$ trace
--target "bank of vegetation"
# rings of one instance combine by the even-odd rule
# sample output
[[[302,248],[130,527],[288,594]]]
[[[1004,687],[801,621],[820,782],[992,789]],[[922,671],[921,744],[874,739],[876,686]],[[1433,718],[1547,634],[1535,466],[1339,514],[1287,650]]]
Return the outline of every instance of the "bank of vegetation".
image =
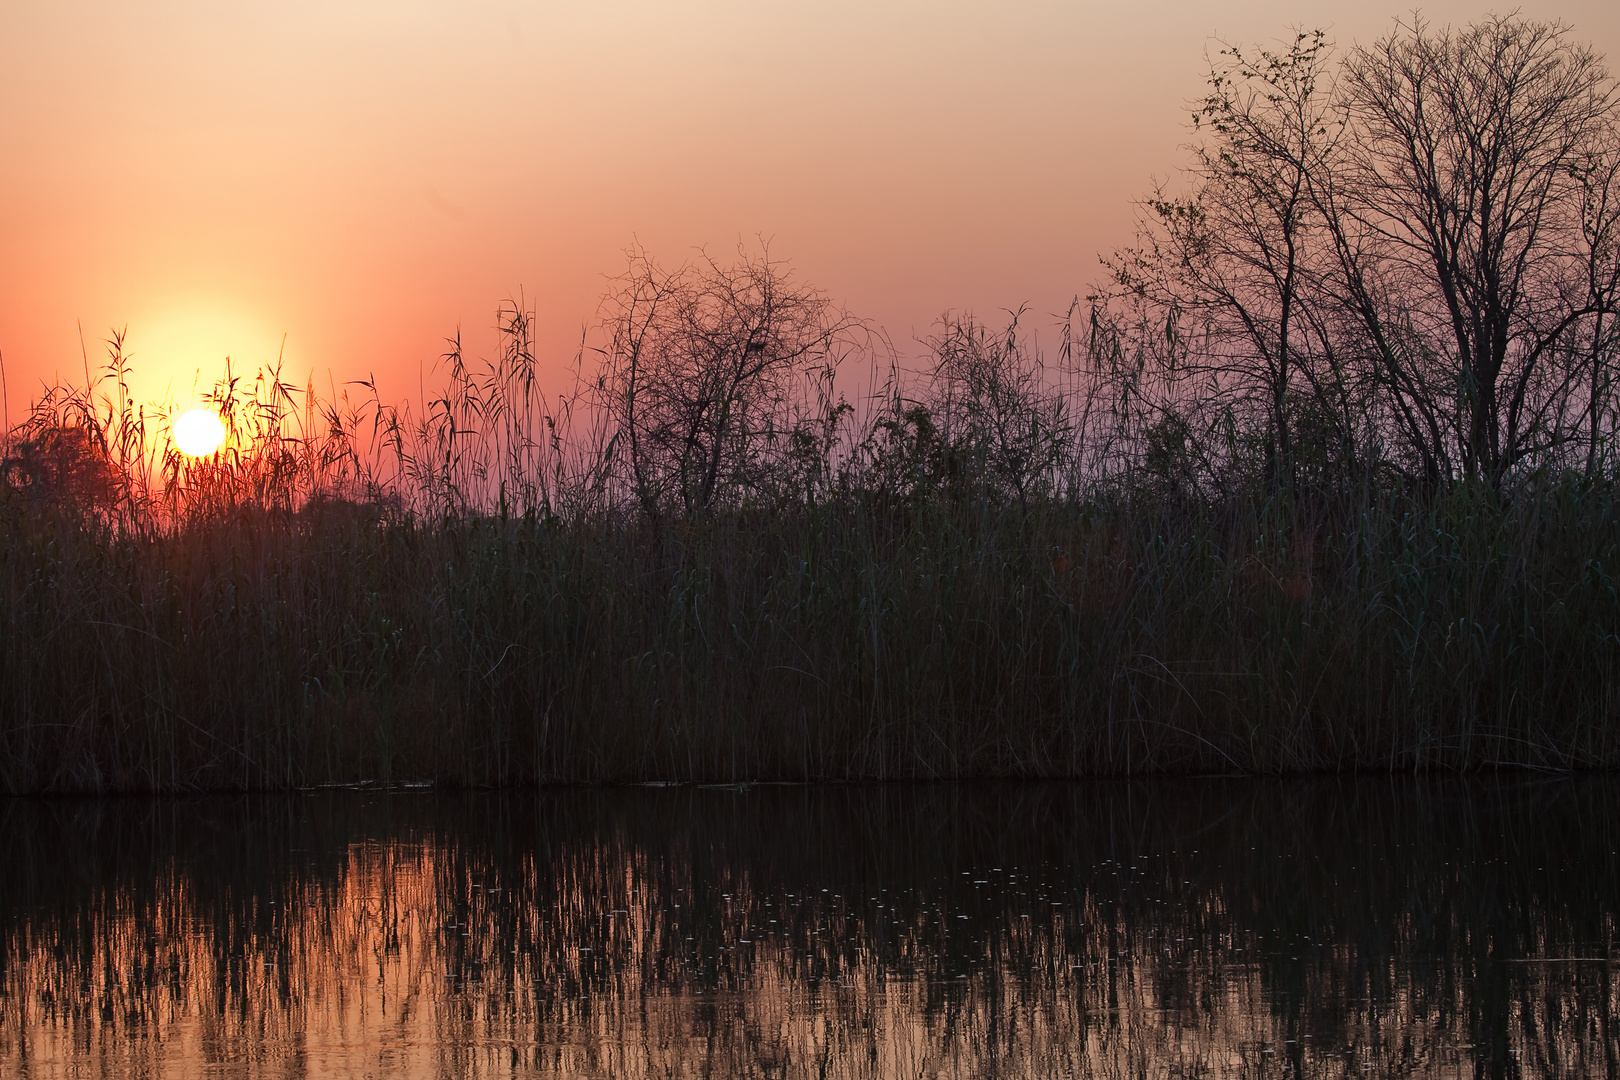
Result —
[[[14,792],[276,787],[368,780],[488,784],[587,781],[711,781],[1515,767],[1564,770],[1620,765],[1620,526],[1614,367],[1620,356],[1620,106],[1602,61],[1559,27],[1507,16],[1457,30],[1405,24],[1377,43],[1335,54],[1321,34],[1216,53],[1182,181],[1143,200],[1139,233],[1040,348],[1026,311],[995,321],[947,315],[915,365],[760,248],[670,267],[637,250],[610,291],[570,392],[541,393],[526,307],[503,306],[497,355],[478,362],[452,342],[438,399],[395,408],[363,383],[346,396],[287,386],[275,370],[221,382],[211,398],[232,433],[220,454],[188,460],[170,442],[167,416],[131,402],[120,337],[100,378],[47,390],[7,435],[0,531],[0,789]]]

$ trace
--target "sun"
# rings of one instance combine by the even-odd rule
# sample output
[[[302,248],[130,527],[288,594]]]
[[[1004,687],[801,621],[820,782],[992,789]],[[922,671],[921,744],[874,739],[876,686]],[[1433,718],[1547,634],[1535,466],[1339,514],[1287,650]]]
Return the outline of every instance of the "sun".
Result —
[[[223,441],[226,433],[224,424],[216,411],[203,408],[195,408],[185,412],[174,421],[173,428],[174,439],[182,452],[193,457],[201,457],[214,453]]]

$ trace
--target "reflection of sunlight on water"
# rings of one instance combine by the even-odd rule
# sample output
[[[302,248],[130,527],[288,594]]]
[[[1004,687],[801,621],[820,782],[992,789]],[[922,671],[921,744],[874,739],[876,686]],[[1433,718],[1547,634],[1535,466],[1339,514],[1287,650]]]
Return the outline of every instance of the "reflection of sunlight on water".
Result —
[[[1372,800],[1336,822],[1346,800],[1332,792],[1291,826],[1253,789],[1241,785],[1187,807],[1146,787],[1129,789],[1135,807],[1077,788],[796,793],[715,798],[684,792],[299,803],[244,813],[231,802],[211,824],[131,825],[117,804],[92,829],[87,864],[34,863],[84,822],[14,810],[4,826],[6,853],[38,867],[31,886],[4,885],[4,964],[0,992],[0,1071],[8,1075],[232,1075],[905,1076],[1364,1073],[1472,1074],[1476,1061],[1512,1058],[1536,1072],[1583,1072],[1620,1048],[1607,1022],[1620,1008],[1605,962],[1502,964],[1504,956],[1607,956],[1614,942],[1614,880],[1603,828],[1585,848],[1549,852],[1523,822],[1497,789],[1436,825],[1409,797]],[[1575,800],[1589,822],[1611,820],[1613,798]],[[1521,871],[1562,864],[1563,888]],[[1310,847],[1311,840],[1335,841],[1336,866]]]

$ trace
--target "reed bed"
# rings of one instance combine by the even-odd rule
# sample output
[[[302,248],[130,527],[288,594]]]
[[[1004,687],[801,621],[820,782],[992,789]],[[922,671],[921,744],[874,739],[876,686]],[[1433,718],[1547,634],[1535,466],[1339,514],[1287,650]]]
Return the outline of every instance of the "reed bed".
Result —
[[[217,454],[187,459],[171,441],[173,410],[132,401],[120,334],[99,380],[48,389],[5,437],[0,483],[0,791],[12,793],[281,789],[332,783],[430,781],[444,785],[938,778],[1516,768],[1567,770],[1620,766],[1620,510],[1610,452],[1552,455],[1499,482],[1414,483],[1391,461],[1358,472],[1340,463],[1279,485],[1274,455],[1242,431],[1215,440],[1095,367],[1047,366],[1016,320],[995,333],[965,317],[944,323],[929,371],[889,370],[855,406],[836,391],[835,366],[872,336],[768,261],[664,274],[646,260],[631,267],[600,363],[561,398],[538,392],[528,310],[504,305],[496,358],[474,363],[453,342],[442,393],[414,416],[408,407],[289,386],[277,370],[224,378],[207,398],[230,432]]]
[[[1194,512],[1044,502],[1022,516],[992,503],[926,503],[898,511],[859,501],[717,514],[654,529],[636,519],[478,516],[380,521],[350,504],[316,505],[295,513],[248,509],[152,535],[125,533],[55,513],[0,518],[1,789],[9,792],[283,788],[334,782],[428,780],[451,785],[1109,775],[1171,772],[1613,767],[1620,664],[1620,608],[1614,588],[1620,533],[1613,488],[1572,481],[1551,484],[1510,504],[1465,489],[1426,503],[1388,499],[1336,527],[1308,524],[1264,504]]]

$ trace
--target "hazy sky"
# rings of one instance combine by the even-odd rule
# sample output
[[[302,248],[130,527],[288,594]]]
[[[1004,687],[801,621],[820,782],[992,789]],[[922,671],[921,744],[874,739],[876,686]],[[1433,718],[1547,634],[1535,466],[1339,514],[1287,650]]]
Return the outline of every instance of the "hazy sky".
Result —
[[[1297,25],[1328,27],[1341,46],[1376,39],[1403,10],[1356,3],[1097,3],[862,0],[811,4],[391,0],[387,3],[13,0],[0,6],[0,335],[14,419],[43,376],[80,372],[79,323],[96,362],[109,327],[127,325],[140,394],[189,396],[195,370],[211,381],[228,353],[247,370],[285,350],[289,371],[341,382],[376,372],[386,397],[416,397],[418,380],[459,324],[473,353],[490,351],[495,304],[521,289],[538,309],[541,346],[550,370],[563,371],[632,240],[674,263],[702,244],[723,255],[760,233],[807,278],[906,345],[947,308],[990,314],[1028,301],[1038,314],[1055,311],[1096,277],[1098,253],[1128,240],[1134,198],[1183,163],[1190,100],[1199,94],[1209,36],[1268,43]],[[1620,3],[1524,3],[1524,15],[1562,20],[1620,63]],[[1432,22],[1469,22],[1490,9],[1451,2],[1423,9]]]

